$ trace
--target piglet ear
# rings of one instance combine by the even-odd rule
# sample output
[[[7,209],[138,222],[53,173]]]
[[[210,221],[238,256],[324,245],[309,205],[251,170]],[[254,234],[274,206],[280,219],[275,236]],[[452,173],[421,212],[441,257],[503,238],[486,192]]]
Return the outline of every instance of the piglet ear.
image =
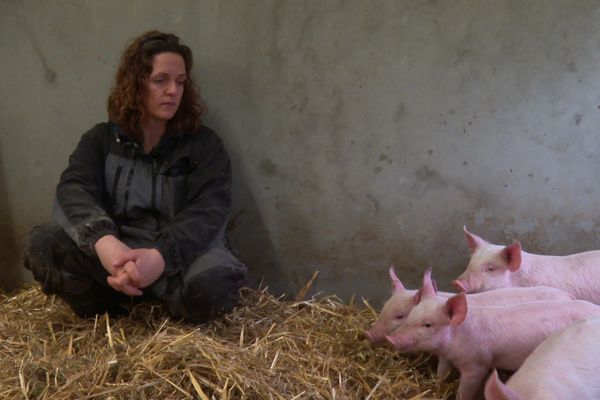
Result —
[[[504,247],[502,251],[502,256],[507,263],[507,267],[511,272],[515,272],[520,268],[521,264],[521,246],[519,242],[516,242],[512,244]]]
[[[416,305],[421,301],[422,297],[422,289],[418,289],[413,297],[413,304]]]
[[[462,323],[465,319],[468,311],[466,295],[462,292],[448,299],[446,303],[447,311],[448,315],[450,319],[450,325],[457,326]]]
[[[518,400],[521,398],[509,388],[505,384],[501,382],[498,376],[497,370],[494,370],[486,382],[484,394],[486,400]]]
[[[437,292],[431,278],[432,269],[433,268],[429,267],[425,270],[423,277],[423,281],[421,289],[422,295],[423,297],[427,297],[436,295],[438,293]]]
[[[396,275],[394,266],[392,264],[389,268],[389,272],[390,278],[392,282],[394,292],[398,292],[406,290],[405,289],[402,283]]]
[[[425,271],[423,276],[423,280],[422,287],[419,289],[417,291],[413,297],[413,302],[416,306],[423,298],[431,296],[435,296],[437,294],[437,290],[434,283],[431,278],[431,274],[432,268],[428,267]]]
[[[466,224],[463,228],[468,247],[471,253],[475,252],[475,251],[481,244],[486,243],[487,243],[485,240],[478,236],[469,232],[466,227]]]

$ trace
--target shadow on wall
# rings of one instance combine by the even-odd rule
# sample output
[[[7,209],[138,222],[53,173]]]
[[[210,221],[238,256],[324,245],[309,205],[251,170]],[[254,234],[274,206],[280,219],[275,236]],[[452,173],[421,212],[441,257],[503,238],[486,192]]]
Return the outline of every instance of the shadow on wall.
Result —
[[[227,231],[232,243],[232,247],[239,252],[238,256],[241,261],[245,263],[248,269],[248,287],[256,289],[268,287],[268,292],[274,295],[290,294],[290,287],[287,277],[276,259],[275,253],[271,238],[266,228],[254,198],[242,178],[242,173],[235,174],[236,188],[234,195],[234,200],[237,205],[231,215]]]
[[[15,229],[13,220],[8,202],[8,195],[6,189],[5,171],[2,160],[0,158],[0,254],[2,260],[0,266],[0,290],[11,291],[16,289],[21,286],[23,282],[23,278],[21,274],[21,247],[17,241],[15,235]]]

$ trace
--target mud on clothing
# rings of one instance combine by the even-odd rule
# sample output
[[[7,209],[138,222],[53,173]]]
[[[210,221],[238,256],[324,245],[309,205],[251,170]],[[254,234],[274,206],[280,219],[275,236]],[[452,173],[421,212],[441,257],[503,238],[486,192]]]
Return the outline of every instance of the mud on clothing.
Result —
[[[106,273],[94,251],[94,243],[104,235],[113,234],[132,248],[156,248],[165,259],[165,271],[156,283],[143,290],[145,295],[161,298],[168,303],[172,314],[198,321],[232,308],[239,296],[238,289],[245,283],[246,267],[231,254],[223,235],[231,205],[231,171],[229,158],[221,141],[213,131],[206,127],[193,134],[168,132],[149,154],[145,154],[141,146],[111,122],[98,124],[83,135],[60,179],[53,212],[55,223],[33,228],[26,249],[26,267],[32,271],[46,293],[55,293],[64,299],[79,315],[89,315],[109,309],[123,296],[106,284]]]

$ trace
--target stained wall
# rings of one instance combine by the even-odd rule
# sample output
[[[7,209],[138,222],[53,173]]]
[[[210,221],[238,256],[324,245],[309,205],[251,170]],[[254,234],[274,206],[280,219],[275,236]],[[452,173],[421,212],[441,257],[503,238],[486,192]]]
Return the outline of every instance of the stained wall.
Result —
[[[598,199],[600,96],[600,5],[594,1],[575,0],[493,1],[240,1],[13,1],[0,2],[0,212],[3,286],[12,287],[30,278],[22,269],[19,248],[31,226],[48,221],[55,183],[80,135],[93,124],[106,119],[105,103],[120,53],[127,39],[152,27],[176,33],[193,49],[197,63],[194,69],[210,111],[205,121],[223,137],[233,161],[235,205],[229,233],[251,271],[252,285],[268,285],[273,291],[295,293],[318,270],[313,289],[347,298],[353,294],[378,302],[389,294],[387,267],[393,263],[407,286],[417,286],[423,269],[431,264],[440,288],[449,289],[449,281],[460,273],[469,257],[462,233],[463,225],[491,241],[508,243],[516,237],[529,252],[564,254],[599,247]]]

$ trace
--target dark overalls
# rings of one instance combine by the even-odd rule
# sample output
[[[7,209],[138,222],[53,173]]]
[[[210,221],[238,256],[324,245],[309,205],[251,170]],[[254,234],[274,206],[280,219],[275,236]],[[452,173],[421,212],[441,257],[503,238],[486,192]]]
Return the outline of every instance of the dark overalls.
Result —
[[[58,184],[54,212],[54,223],[37,226],[31,231],[26,245],[25,266],[31,270],[45,293],[58,295],[81,317],[118,309],[129,297],[111,288],[106,281],[108,275],[94,251],[94,245],[101,236],[112,234],[132,248],[156,248],[164,258],[166,267],[162,277],[144,290],[143,297],[160,299],[166,303],[172,315],[194,321],[203,321],[233,308],[239,302],[239,289],[246,283],[246,268],[230,251],[225,236],[225,228],[231,205],[231,172],[229,159],[220,139],[210,129],[203,127],[195,134],[168,133],[151,153],[145,154],[139,145],[112,123],[102,123],[84,134]]]

